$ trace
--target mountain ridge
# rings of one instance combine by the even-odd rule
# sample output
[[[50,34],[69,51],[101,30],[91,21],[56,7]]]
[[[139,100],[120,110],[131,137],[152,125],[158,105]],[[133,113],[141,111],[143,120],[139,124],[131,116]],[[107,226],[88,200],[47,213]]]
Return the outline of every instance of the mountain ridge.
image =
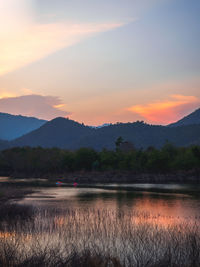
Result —
[[[0,112],[0,139],[9,141],[13,140],[38,128],[43,125],[47,121],[33,117],[24,116],[20,115],[14,115],[6,113]]]
[[[81,147],[89,147],[98,150],[102,150],[103,148],[110,149],[115,149],[115,141],[120,136],[125,140],[133,143],[136,148],[145,148],[152,146],[159,148],[163,146],[167,141],[178,146],[187,146],[196,142],[200,135],[200,125],[189,125],[174,127],[170,127],[155,125],[150,125],[143,122],[127,123],[121,123],[115,124],[101,128],[94,129],[74,121],[62,118],[57,118],[46,123],[38,129],[15,140],[9,143],[12,146],[28,146],[55,147],[73,150],[78,149]]]
[[[167,141],[177,146],[188,146],[194,144],[200,144],[200,123],[198,123],[198,117],[200,120],[200,109],[198,109],[181,120],[185,120],[187,117],[187,124],[179,125],[167,125],[169,126],[153,125],[147,124],[142,121],[123,123],[109,124],[104,127],[94,128],[66,118],[59,117],[47,122],[43,123],[40,127],[9,142],[4,142],[3,139],[0,143],[0,148],[19,146],[29,146],[36,147],[34,146],[49,147],[55,147],[73,150],[78,149],[81,147],[89,147],[98,150],[102,150],[103,148],[110,149],[115,149],[115,141],[120,136],[125,140],[133,143],[136,148],[145,148],[152,146],[159,148],[163,146]],[[194,123],[194,117],[197,118],[197,124]],[[189,122],[191,117],[191,125]]]
[[[174,127],[186,125],[199,124],[200,124],[200,108],[197,109],[193,112],[185,116],[181,119],[174,123],[169,124],[168,126],[170,127]]]
[[[74,121],[66,118],[59,117],[47,122],[39,128],[19,138],[18,138],[11,142],[11,145],[18,146],[30,146],[28,145],[35,146],[52,147],[67,148],[65,144],[66,143],[68,144],[74,142],[81,135],[83,136],[90,133],[93,129],[89,127]]]

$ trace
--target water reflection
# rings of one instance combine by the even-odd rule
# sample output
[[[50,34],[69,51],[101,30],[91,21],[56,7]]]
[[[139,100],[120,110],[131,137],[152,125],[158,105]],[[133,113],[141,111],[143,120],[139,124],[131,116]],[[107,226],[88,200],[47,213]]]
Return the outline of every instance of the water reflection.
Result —
[[[33,193],[22,200],[18,201],[19,204],[26,204],[34,206],[34,216],[30,219],[26,221],[19,221],[13,224],[9,222],[1,225],[0,240],[1,246],[6,248],[8,242],[15,250],[15,254],[18,258],[14,261],[26,261],[26,257],[32,258],[36,255],[47,257],[48,261],[52,259],[52,265],[45,266],[61,266],[55,263],[55,258],[62,262],[67,262],[74,254],[74,250],[78,256],[88,252],[93,254],[98,253],[104,260],[107,256],[118,258],[122,264],[121,266],[148,266],[149,261],[154,266],[170,266],[162,263],[169,257],[172,266],[193,266],[194,260],[198,263],[198,259],[194,259],[194,255],[199,255],[200,235],[199,213],[200,207],[200,199],[197,194],[193,194],[186,190],[180,191],[175,193],[173,188],[171,193],[156,192],[140,191],[120,186],[99,186],[93,187],[77,188],[69,187],[37,188],[37,192]]]
[[[198,198],[196,194],[185,194],[186,188],[178,185],[173,185],[173,188],[179,189],[179,193],[169,193],[163,193],[142,191],[126,190],[121,184],[119,191],[116,184],[114,189],[110,190],[108,185],[104,188],[75,188],[67,187],[41,188],[35,193],[20,201],[20,203],[34,205],[38,207],[45,207],[64,210],[70,208],[81,208],[101,210],[105,209],[114,211],[118,211],[150,214],[152,218],[147,221],[165,225],[170,224],[176,224],[178,220],[192,220],[199,217],[200,205],[200,198]],[[184,189],[181,194],[180,188]],[[162,188],[166,188],[165,184]],[[63,218],[59,221],[63,222]]]

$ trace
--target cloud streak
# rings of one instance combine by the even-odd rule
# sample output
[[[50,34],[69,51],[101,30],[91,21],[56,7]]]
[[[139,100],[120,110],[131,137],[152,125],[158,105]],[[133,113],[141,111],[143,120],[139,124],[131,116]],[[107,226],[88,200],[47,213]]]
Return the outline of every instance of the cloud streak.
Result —
[[[13,71],[19,68],[38,60],[43,58],[63,48],[71,46],[78,43],[82,40],[91,36],[98,33],[108,31],[122,26],[124,23],[85,24],[61,23],[56,23],[52,24],[32,24],[27,27],[22,28],[22,30],[15,33],[13,32],[9,33],[5,36],[0,37],[0,75],[4,75],[8,72]]]
[[[51,96],[31,95],[27,95],[25,96],[11,97],[1,98],[0,101],[0,110],[1,112],[10,113],[15,115],[19,115],[19,114],[27,116],[31,116],[49,120],[60,116],[65,117],[70,114],[69,112],[59,109],[62,107],[63,109],[63,104],[61,100],[57,97]]]
[[[144,118],[149,122],[159,124],[167,124],[175,121],[180,119],[181,117],[186,115],[190,112],[192,111],[200,105],[200,99],[194,96],[175,95],[171,95],[169,99],[162,101],[160,101],[143,105],[135,105],[131,107],[128,108],[128,110],[134,113],[138,114]]]

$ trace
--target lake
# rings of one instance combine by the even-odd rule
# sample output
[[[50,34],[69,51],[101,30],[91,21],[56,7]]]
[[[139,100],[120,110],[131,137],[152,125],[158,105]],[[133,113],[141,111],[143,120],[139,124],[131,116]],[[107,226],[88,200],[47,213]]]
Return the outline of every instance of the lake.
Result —
[[[172,184],[168,185],[138,184],[108,184],[110,185],[96,184],[98,185],[66,186],[42,187],[32,188],[37,191],[27,196],[23,199],[17,201],[18,204],[32,206],[34,210],[34,219],[12,226],[12,230],[7,227],[7,234],[14,243],[13,233],[20,244],[26,244],[25,246],[20,245],[20,254],[22,258],[26,255],[40,251],[57,251],[60,259],[69,258],[72,252],[78,255],[82,255],[89,252],[92,256],[96,255],[111,262],[114,257],[121,266],[195,266],[194,262],[200,263],[199,253],[200,241],[200,186]],[[116,266],[110,263],[106,266]]]
[[[150,184],[135,184],[131,185],[127,184],[119,184],[101,185],[97,184],[89,187],[84,187],[78,188],[57,186],[57,187],[36,188],[37,192],[27,196],[25,199],[18,201],[22,204],[30,204],[39,207],[50,207],[65,210],[65,208],[82,208],[108,209],[114,211],[120,211],[127,212],[129,211],[149,213],[154,216],[158,216],[163,219],[168,220],[168,218],[190,219],[200,216],[200,186],[172,184],[168,185],[162,184],[158,185]]]

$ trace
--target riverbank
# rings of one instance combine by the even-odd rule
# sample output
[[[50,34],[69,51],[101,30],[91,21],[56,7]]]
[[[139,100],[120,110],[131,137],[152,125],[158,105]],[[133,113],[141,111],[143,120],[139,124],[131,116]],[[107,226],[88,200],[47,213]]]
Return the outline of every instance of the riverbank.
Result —
[[[33,192],[31,189],[23,188],[18,185],[15,184],[14,186],[12,185],[5,184],[1,183],[0,186],[0,205],[2,205],[6,203],[11,200],[13,200],[20,199]]]
[[[24,221],[33,218],[34,214],[35,214],[34,210],[32,206],[24,205],[20,205],[14,202],[13,201],[21,199],[27,195],[33,192],[33,190],[21,187],[18,185],[10,185],[1,183],[0,186],[0,238],[0,242],[2,241],[2,237],[6,236],[6,231],[1,231],[4,224],[11,226],[20,221]],[[4,266],[5,265],[1,265],[1,258],[0,260],[0,266]]]
[[[142,173],[131,171],[118,171],[120,170],[112,171],[78,171],[74,172],[54,173],[48,173],[42,174],[34,173],[31,175],[28,173],[22,173],[17,172],[12,174],[11,178],[27,178],[31,179],[35,177],[34,182],[37,182],[37,177],[42,182],[42,178],[48,179],[50,182],[60,180],[66,183],[71,183],[75,182],[83,184],[112,183],[142,183],[165,184],[169,183],[192,184],[200,184],[200,169],[194,169],[196,170],[181,171],[165,173]]]
[[[72,182],[75,180],[80,183],[136,183],[151,183],[155,184],[160,183],[158,184],[167,183],[181,183],[196,184],[200,184],[200,172],[194,171],[185,171],[174,173],[136,173],[132,171],[109,171],[105,172],[84,172],[68,173],[63,175],[63,180],[66,182]],[[49,177],[49,179],[53,179],[53,177]]]

